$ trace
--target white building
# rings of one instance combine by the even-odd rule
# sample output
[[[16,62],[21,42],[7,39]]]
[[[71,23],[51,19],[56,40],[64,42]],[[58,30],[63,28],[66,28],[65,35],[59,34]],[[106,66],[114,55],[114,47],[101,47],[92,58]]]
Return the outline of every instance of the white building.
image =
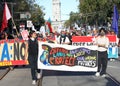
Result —
[[[58,29],[59,25],[61,25],[61,4],[60,0],[52,0],[52,17],[53,15],[52,22],[52,26],[55,31]]]

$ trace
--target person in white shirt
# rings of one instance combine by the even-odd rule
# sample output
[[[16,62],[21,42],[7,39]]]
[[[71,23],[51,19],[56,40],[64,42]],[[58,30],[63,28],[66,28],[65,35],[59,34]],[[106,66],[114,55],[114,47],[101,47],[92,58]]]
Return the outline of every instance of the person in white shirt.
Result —
[[[98,69],[95,75],[98,76],[102,75],[102,77],[105,77],[106,76],[106,72],[108,60],[108,55],[107,51],[109,44],[109,40],[107,36],[106,35],[106,30],[103,28],[102,27],[99,31],[99,36],[96,38],[95,43],[98,47]]]
[[[64,32],[62,29],[61,34],[57,39],[57,43],[60,44],[64,44],[69,45],[70,44],[70,40],[69,39],[66,35],[65,30]]]

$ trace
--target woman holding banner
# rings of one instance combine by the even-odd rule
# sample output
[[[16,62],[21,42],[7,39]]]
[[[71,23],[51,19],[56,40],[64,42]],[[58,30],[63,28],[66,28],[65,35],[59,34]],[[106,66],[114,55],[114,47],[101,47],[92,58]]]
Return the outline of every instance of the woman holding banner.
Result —
[[[30,38],[29,39],[27,43],[26,44],[26,52],[28,52],[28,61],[31,69],[32,81],[33,79],[32,84],[35,85],[36,84],[36,80],[40,78],[41,78],[42,74],[42,69],[40,73],[40,69],[37,69],[37,65],[38,53],[38,42],[36,38],[37,36],[35,31],[31,31],[29,35]],[[37,75],[36,77],[36,73],[37,71]]]
[[[107,36],[106,35],[106,30],[103,28],[102,27],[99,31],[99,36],[96,38],[95,43],[98,47],[98,69],[95,75],[98,76],[102,75],[102,77],[105,77],[106,75],[106,71],[108,60],[108,55],[107,51],[109,43],[109,40]]]

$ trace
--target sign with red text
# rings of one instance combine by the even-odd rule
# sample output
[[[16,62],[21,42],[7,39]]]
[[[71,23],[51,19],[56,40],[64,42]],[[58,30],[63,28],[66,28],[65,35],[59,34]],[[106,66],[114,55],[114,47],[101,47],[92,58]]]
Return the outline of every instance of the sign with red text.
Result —
[[[72,45],[77,46],[94,46],[95,37],[93,36],[73,36],[72,39]],[[118,53],[117,40],[117,36],[113,35],[108,35],[107,37],[109,38],[109,42],[110,42],[108,49],[108,58],[118,58]]]
[[[55,44],[40,42],[39,45],[40,47],[39,48],[40,52],[39,50],[38,63],[38,68],[41,69],[55,70],[66,71],[97,71],[97,46],[90,47],[78,46],[74,46],[74,47],[70,45],[63,45]]]

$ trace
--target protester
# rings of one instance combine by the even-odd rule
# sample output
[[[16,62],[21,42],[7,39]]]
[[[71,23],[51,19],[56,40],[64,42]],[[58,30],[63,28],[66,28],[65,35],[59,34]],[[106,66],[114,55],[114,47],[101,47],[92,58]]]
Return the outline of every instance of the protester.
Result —
[[[99,35],[96,39],[95,42],[98,47],[98,69],[95,75],[98,76],[102,75],[102,77],[106,77],[106,72],[108,60],[108,55],[107,51],[109,43],[109,40],[107,36],[106,35],[106,30],[103,28],[102,27],[99,31]]]
[[[63,31],[62,29],[61,34],[58,38],[57,36],[57,40],[56,40],[58,44],[68,44],[66,45],[70,44],[70,41],[68,37],[66,36],[65,31]]]
[[[8,36],[6,32],[2,32],[0,35],[0,40],[7,40],[8,38]]]
[[[96,29],[94,29],[92,33],[92,36],[98,36],[98,30]]]
[[[66,35],[69,39],[70,41],[69,45],[72,45],[72,36],[69,31],[68,33],[67,31]]]
[[[31,73],[32,79],[33,80],[32,83],[33,84],[35,85],[36,84],[36,80],[41,78],[42,74],[42,70],[38,69],[37,66],[38,52],[38,42],[36,38],[37,36],[35,31],[31,31],[30,34],[30,36],[28,37],[30,37],[27,43],[26,44],[26,53],[28,50],[28,61],[31,69]],[[37,77],[36,75],[37,72]]]

